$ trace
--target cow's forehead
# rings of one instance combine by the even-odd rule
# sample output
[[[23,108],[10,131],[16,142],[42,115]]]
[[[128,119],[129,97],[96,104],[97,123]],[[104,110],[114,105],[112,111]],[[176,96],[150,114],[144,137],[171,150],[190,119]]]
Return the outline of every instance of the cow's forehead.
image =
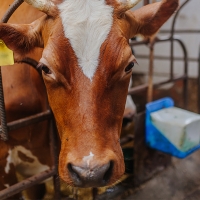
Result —
[[[65,0],[58,6],[60,13],[60,15],[64,29],[65,37],[68,38],[78,60],[79,67],[82,68],[83,72],[91,81],[96,71],[99,63],[100,48],[108,36],[110,32],[113,22],[113,7],[107,5],[105,0]]]

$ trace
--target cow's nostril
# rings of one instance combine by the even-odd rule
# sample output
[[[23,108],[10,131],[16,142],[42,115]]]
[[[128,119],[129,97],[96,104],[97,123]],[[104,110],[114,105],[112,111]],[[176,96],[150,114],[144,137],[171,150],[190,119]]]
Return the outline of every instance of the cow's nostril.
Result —
[[[82,184],[81,180],[79,176],[76,172],[76,171],[73,170],[72,166],[73,165],[69,163],[67,167],[69,172],[72,179],[76,184],[77,186]]]
[[[83,166],[85,167],[80,166],[76,166],[72,164],[68,164],[68,170],[72,180],[75,186],[82,187],[98,187],[105,186],[108,182],[109,181],[112,174],[113,164],[113,162],[109,162],[109,163],[99,166],[96,165],[95,167]]]

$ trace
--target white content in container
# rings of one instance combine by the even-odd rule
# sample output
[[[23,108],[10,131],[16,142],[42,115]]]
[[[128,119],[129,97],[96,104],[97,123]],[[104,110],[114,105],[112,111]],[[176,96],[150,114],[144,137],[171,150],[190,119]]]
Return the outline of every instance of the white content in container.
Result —
[[[154,112],[151,113],[151,118],[152,122],[161,133],[175,146],[180,150],[185,152],[193,148],[199,144],[200,142],[200,115],[179,108],[173,107],[169,107],[171,108],[165,108],[158,111]]]

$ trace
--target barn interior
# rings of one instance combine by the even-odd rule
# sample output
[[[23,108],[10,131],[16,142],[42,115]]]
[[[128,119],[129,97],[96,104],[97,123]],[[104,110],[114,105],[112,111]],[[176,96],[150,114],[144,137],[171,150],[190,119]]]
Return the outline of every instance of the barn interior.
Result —
[[[136,107],[136,111],[124,124],[122,128],[121,139],[121,145],[123,150],[126,172],[122,179],[112,186],[103,188],[92,188],[86,189],[72,188],[64,184],[59,178],[57,171],[57,150],[55,144],[57,140],[55,126],[53,120],[52,124],[50,137],[51,141],[51,154],[53,158],[54,166],[51,170],[27,179],[19,176],[19,183],[1,191],[0,192],[0,199],[5,199],[19,192],[23,192],[25,199],[29,199],[27,196],[27,189],[52,177],[54,179],[47,181],[46,187],[40,183],[41,193],[41,200],[60,199],[65,200],[69,199],[88,200],[167,200],[187,200],[200,199],[200,177],[199,173],[200,163],[200,151],[197,149],[192,153],[181,159],[169,153],[150,148],[145,141],[146,133],[146,104],[165,97],[169,97],[173,99],[175,106],[200,115],[200,30],[198,25],[200,24],[200,17],[197,12],[200,5],[199,0],[180,0],[180,6],[177,12],[170,18],[153,38],[143,38],[139,35],[130,40],[130,45],[137,61],[132,76],[132,83],[128,93],[131,97]],[[52,119],[51,112],[48,111],[22,120],[17,121],[12,124],[2,123],[1,132],[6,137],[7,131],[28,125],[29,124]],[[133,9],[136,9],[144,5],[155,2],[157,0],[143,0]],[[5,112],[1,111],[1,121],[3,122]],[[3,97],[0,93],[2,102]]]

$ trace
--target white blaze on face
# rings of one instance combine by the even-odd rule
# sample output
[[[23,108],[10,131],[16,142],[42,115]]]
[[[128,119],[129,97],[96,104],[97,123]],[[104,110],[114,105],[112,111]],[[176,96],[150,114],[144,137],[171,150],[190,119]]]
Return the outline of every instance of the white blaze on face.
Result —
[[[142,0],[118,0],[119,3],[129,6],[133,7],[141,1]]]
[[[58,7],[60,11],[60,17],[61,17],[65,35],[65,37],[69,39],[71,45],[77,57],[80,68],[82,68],[84,74],[91,80],[95,73],[97,69],[99,62],[100,48],[103,43],[106,39],[111,29],[113,22],[113,7],[106,5],[105,0],[64,0]]]
[[[94,155],[91,151],[89,155],[90,156],[84,156],[83,158],[83,162],[87,163],[87,166],[89,166],[91,160],[93,159]]]

